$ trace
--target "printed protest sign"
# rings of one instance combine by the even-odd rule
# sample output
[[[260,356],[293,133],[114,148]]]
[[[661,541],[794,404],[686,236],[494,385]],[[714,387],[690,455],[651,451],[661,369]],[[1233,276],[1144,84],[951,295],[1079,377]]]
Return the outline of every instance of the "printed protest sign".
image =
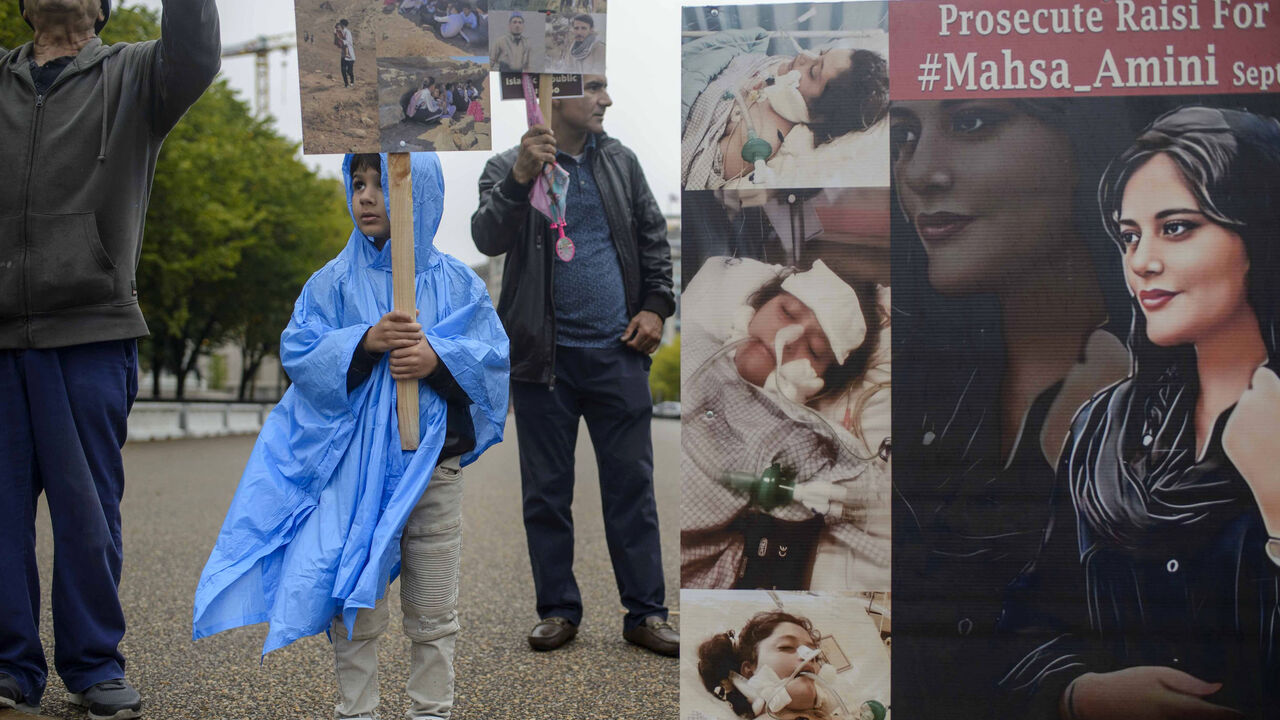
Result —
[[[295,0],[295,18],[297,23],[304,153],[491,150],[488,15],[472,0],[389,0],[380,5],[343,0]]]

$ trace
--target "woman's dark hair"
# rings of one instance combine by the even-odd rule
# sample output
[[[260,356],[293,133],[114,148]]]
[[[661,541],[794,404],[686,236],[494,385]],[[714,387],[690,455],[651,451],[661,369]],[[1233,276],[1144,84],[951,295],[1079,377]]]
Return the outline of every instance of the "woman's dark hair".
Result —
[[[875,283],[869,282],[853,282],[842,278],[857,295],[867,330],[864,342],[849,355],[843,364],[833,362],[822,376],[824,383],[822,390],[808,401],[811,401],[840,393],[862,378],[866,371],[871,357],[878,347],[881,323]],[[794,271],[786,271],[764,284],[748,298],[748,304],[757,311],[771,300],[783,293],[782,283]]]
[[[718,634],[703,642],[698,649],[698,672],[705,688],[715,696],[729,703],[737,715],[747,718],[754,717],[750,702],[730,681],[730,672],[741,673],[742,663],[749,662],[754,665],[758,660],[757,651],[758,644],[770,636],[778,626],[784,623],[791,623],[799,626],[805,630],[814,644],[818,644],[819,636],[808,619],[780,611],[759,612],[751,617],[736,636],[730,632]]]
[[[824,144],[850,132],[866,130],[884,117],[889,108],[889,84],[886,61],[880,54],[867,50],[855,50],[852,55],[850,68],[829,81],[821,94],[811,103],[809,127],[813,133],[815,146]]]
[[[1105,228],[1120,247],[1119,221],[1124,191],[1133,174],[1155,156],[1163,154],[1172,160],[1207,218],[1242,237],[1249,265],[1246,277],[1246,299],[1257,316],[1270,363],[1280,360],[1280,209],[1280,121],[1241,110],[1188,106],[1161,115],[1107,169],[1098,188],[1098,202]],[[1125,437],[1123,448],[1137,452],[1138,436],[1171,421],[1172,399],[1184,391],[1199,394],[1194,346],[1160,347],[1149,341],[1144,314],[1135,310],[1128,343],[1133,357],[1134,411],[1145,415],[1128,424],[1132,437]]]
[[[353,175],[362,170],[370,169],[379,172],[380,175],[382,171],[381,158],[379,154],[373,153],[365,153],[353,155],[350,165],[350,171]]]

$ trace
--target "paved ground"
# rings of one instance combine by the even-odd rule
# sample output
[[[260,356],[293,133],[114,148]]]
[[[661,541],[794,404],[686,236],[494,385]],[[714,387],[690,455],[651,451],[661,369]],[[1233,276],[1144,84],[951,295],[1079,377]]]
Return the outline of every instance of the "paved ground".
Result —
[[[130,628],[122,649],[129,661],[127,675],[144,696],[145,717],[151,720],[307,720],[331,718],[334,699],[332,656],[324,635],[305,639],[258,661],[266,626],[237,629],[194,643],[190,640],[192,595],[252,444],[252,437],[132,444],[125,449],[127,484],[124,506],[125,572],[120,590]],[[584,427],[578,452],[580,470],[574,509],[578,525],[575,567],[587,609],[578,639],[556,653],[533,653],[524,638],[536,619],[521,515],[514,429],[508,426],[507,439],[465,472],[464,541],[460,611],[463,630],[458,643],[456,720],[660,719],[677,717],[677,663],[627,644],[621,637],[622,614],[605,545],[594,461]],[[675,611],[678,601],[679,422],[674,420],[654,420],[658,504],[663,530],[668,603]],[[398,589],[392,588],[392,625],[382,644],[382,717],[399,718],[408,704],[402,690],[407,674],[408,643],[399,626]],[[47,581],[51,576],[52,550],[46,511],[42,507],[39,531],[41,574],[45,580],[43,629],[47,652],[53,657]],[[57,718],[84,718],[84,713],[64,703],[65,690],[54,674],[45,695],[44,714]]]

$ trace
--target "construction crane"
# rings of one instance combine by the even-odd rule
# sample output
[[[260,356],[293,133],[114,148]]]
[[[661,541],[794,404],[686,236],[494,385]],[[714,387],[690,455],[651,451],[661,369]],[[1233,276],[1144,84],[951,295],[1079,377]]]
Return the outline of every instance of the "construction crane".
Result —
[[[285,51],[296,46],[296,35],[292,33],[280,33],[272,35],[263,35],[251,40],[222,47],[222,57],[231,57],[251,54],[255,56],[256,69],[255,88],[255,111],[258,116],[263,116],[268,112],[269,100],[269,81],[268,58],[269,53],[276,50]]]

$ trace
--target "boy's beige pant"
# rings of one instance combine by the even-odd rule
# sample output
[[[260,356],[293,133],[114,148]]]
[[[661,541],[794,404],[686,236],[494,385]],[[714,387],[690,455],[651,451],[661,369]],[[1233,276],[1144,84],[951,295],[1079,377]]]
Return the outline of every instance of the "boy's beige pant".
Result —
[[[401,540],[400,590],[404,631],[411,641],[411,668],[406,690],[413,704],[405,714],[411,720],[448,719],[452,710],[454,679],[453,664],[456,635],[459,629],[456,610],[461,542],[461,513],[462,485],[459,458],[455,457],[442,461],[408,519]],[[377,658],[377,639],[388,627],[389,613],[384,597],[372,610],[360,609],[351,639],[340,614],[333,619],[331,630],[340,700],[335,709],[335,718],[373,717],[379,701]]]

